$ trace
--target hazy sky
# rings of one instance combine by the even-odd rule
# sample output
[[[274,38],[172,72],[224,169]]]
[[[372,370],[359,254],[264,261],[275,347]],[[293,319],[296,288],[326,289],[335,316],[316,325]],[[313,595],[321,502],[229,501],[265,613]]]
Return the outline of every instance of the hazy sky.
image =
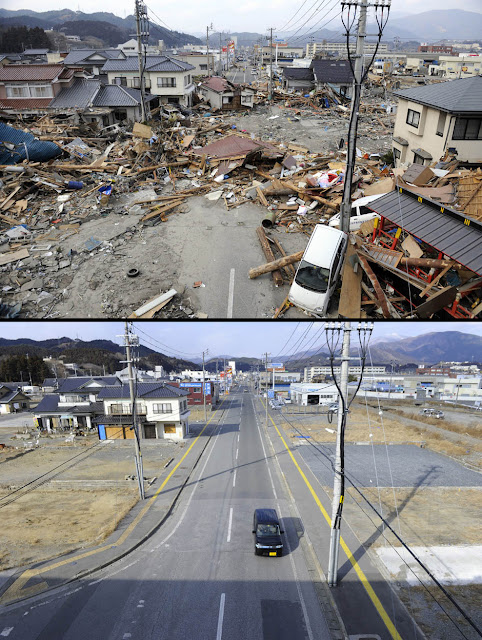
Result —
[[[216,30],[245,31],[263,33],[269,26],[281,30],[290,22],[287,29],[303,27],[299,34],[324,26],[324,23],[340,11],[340,0],[307,0],[306,5],[300,0],[227,0],[223,2],[217,0],[185,0],[174,7],[150,0],[146,4],[154,20],[165,22],[169,28],[190,33],[203,32],[211,22]],[[134,13],[134,0],[105,0],[101,3],[96,0],[81,0],[71,5],[63,0],[7,0],[3,0],[2,7],[9,10],[27,9],[38,11],[57,10],[67,8],[88,13],[100,11],[110,12],[122,17]],[[392,15],[416,13],[439,9],[460,9],[482,13],[482,4],[480,0],[465,0],[463,4],[458,4],[452,0],[392,0]],[[337,16],[326,28],[338,30],[342,29],[341,19]],[[302,26],[307,19],[307,25]]]
[[[314,323],[309,332],[302,338],[310,322],[189,322],[139,322],[133,324],[142,344],[166,354],[185,359],[200,356],[203,350],[209,349],[209,357],[223,355],[260,357],[263,352],[271,352],[273,358],[280,354],[287,355],[293,352],[321,346],[326,341],[322,323]],[[78,338],[85,340],[106,339],[122,344],[122,340],[118,336],[124,333],[124,322],[82,322],[78,321],[64,322],[51,321],[37,322],[4,322],[0,324],[0,336],[7,339],[30,338],[38,340],[63,337]],[[372,342],[382,339],[410,337],[432,332],[445,331],[459,331],[482,336],[482,323],[458,322],[387,322],[377,321],[375,325]],[[354,321],[351,326],[355,328],[359,325]],[[283,348],[289,339],[286,349]]]

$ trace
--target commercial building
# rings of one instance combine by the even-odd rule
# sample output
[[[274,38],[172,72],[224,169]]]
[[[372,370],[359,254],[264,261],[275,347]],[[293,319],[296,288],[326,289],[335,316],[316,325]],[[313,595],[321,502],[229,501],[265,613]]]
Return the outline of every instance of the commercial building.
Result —
[[[345,57],[348,55],[348,51],[346,42],[328,42],[321,42],[308,43],[306,46],[306,57],[312,57],[318,54],[334,54]],[[365,42],[364,49],[364,53],[373,55],[376,48],[376,43]],[[380,43],[377,52],[381,54],[388,52],[388,44],[384,43]],[[356,44],[350,45],[350,53],[355,53]]]
[[[338,390],[335,384],[319,384],[293,383],[290,387],[290,398],[293,404],[296,404],[300,406],[317,405],[323,405],[325,406],[337,402],[338,398]]]
[[[332,371],[330,365],[320,366],[306,367],[304,370],[304,376],[303,378],[305,383],[310,383],[315,377],[321,376],[332,375]],[[382,365],[373,366],[367,365],[364,369],[364,375],[369,375],[384,374],[386,370],[386,366]],[[349,366],[349,375],[360,375],[362,371],[362,366]],[[340,373],[340,366],[334,366],[333,371],[337,377]]]

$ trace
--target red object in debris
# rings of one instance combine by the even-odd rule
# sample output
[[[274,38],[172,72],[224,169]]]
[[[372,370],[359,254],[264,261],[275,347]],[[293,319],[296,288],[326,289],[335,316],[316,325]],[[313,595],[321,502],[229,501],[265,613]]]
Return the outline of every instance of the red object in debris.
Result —
[[[203,281],[198,281],[193,284],[193,288],[197,288],[201,287],[203,283],[201,282]]]

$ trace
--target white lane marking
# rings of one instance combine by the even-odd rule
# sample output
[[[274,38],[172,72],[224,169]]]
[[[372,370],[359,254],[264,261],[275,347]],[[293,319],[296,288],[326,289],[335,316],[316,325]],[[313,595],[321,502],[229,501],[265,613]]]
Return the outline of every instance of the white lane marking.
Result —
[[[239,437],[240,437],[238,432],[237,439],[237,443],[239,446]]]
[[[126,640],[132,637],[132,634],[130,633],[125,633],[123,636],[123,640]]]
[[[234,291],[234,282],[235,270],[233,267],[230,271],[229,289],[228,298],[228,305],[227,318],[232,318],[233,316]]]
[[[218,620],[218,622],[216,640],[221,640],[222,638],[222,630],[224,614],[225,598],[225,593],[222,593],[220,599],[220,604]]]
[[[0,636],[7,637],[11,632],[14,628],[15,627],[5,627],[1,633],[0,632]],[[224,607],[224,602],[223,605]]]
[[[227,542],[230,542],[231,538],[232,521],[233,513],[233,509],[231,506],[230,511],[228,525],[228,529]]]
[[[236,479],[236,474],[237,470],[234,471],[233,482],[233,487],[235,487]]]
[[[236,451],[236,457],[235,455],[237,461],[239,450],[239,448],[237,448]]]
[[[256,422],[258,430],[260,437],[263,453],[265,458],[272,488],[274,496],[276,500],[278,499],[271,472],[269,466],[266,453],[258,420],[256,420]],[[253,403],[253,411],[254,409],[254,401]]]

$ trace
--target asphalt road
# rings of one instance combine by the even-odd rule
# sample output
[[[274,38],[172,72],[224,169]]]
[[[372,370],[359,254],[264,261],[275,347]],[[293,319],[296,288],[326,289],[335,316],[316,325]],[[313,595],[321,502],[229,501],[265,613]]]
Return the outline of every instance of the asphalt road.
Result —
[[[0,636],[25,640],[91,640],[208,639],[325,640],[329,635],[303,552],[299,545],[299,522],[293,517],[277,469],[256,417],[251,394],[237,393],[230,397],[227,410],[184,491],[172,516],[147,543],[122,560],[90,577],[32,601],[17,605],[0,616]],[[282,558],[255,557],[251,530],[253,510],[258,507],[275,507],[281,516],[285,534],[286,553]]]

